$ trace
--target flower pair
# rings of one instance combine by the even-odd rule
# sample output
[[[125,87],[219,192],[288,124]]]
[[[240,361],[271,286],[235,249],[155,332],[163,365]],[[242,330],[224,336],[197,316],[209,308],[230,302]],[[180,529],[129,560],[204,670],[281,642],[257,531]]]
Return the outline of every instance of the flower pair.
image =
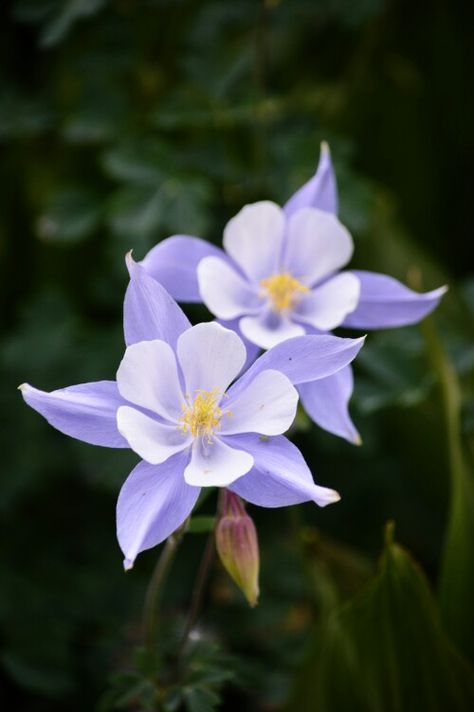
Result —
[[[129,569],[140,552],[162,542],[188,518],[203,486],[224,487],[253,504],[272,508],[314,500],[320,507],[340,499],[336,491],[316,485],[300,451],[284,436],[295,416],[299,395],[312,420],[331,432],[356,443],[360,439],[347,411],[353,382],[350,364],[363,344],[363,339],[344,339],[325,333],[341,325],[366,329],[398,326],[419,321],[437,305],[445,288],[419,295],[387,276],[366,272],[341,272],[353,253],[352,237],[337,219],[337,191],[329,153],[324,146],[317,172],[282,208],[267,201],[244,207],[228,224],[224,233],[225,252],[195,237],[175,236],[163,241],[139,264],[128,258],[130,280],[124,303],[125,354],[117,372],[117,380],[84,384],[46,393],[26,384],[21,387],[24,400],[60,431],[85,442],[110,447],[129,447],[142,458],[122,487],[117,506],[117,535]],[[185,302],[203,301],[220,321],[192,326],[172,297]]]

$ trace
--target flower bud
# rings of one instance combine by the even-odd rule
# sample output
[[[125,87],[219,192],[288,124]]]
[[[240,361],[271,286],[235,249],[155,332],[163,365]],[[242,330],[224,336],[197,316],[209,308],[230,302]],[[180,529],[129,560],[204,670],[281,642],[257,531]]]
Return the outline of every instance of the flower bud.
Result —
[[[223,506],[221,515],[216,528],[216,546],[219,556],[224,567],[245,596],[251,607],[256,606],[259,594],[258,578],[259,574],[259,551],[257,534],[255,526],[252,520],[245,510],[242,500],[236,494],[224,489],[223,496]]]

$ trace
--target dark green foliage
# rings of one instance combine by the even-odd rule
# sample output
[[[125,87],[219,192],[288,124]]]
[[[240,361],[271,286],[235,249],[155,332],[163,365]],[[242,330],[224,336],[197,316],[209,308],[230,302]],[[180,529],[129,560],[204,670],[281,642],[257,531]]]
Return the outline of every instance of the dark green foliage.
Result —
[[[166,661],[166,654],[172,652],[169,642],[161,647],[161,655],[155,656],[143,649],[137,649],[133,660],[134,668],[114,676],[110,690],[103,698],[99,706],[99,711],[139,709],[145,712],[154,712],[159,709],[165,712],[177,712],[182,709],[188,712],[212,712],[216,710],[221,700],[220,691],[223,685],[236,677],[236,661],[224,653],[214,644],[207,642],[192,644],[177,660]],[[163,624],[162,629],[173,642],[173,633]]]
[[[471,4],[332,0],[142,0],[9,0],[0,9],[0,289],[2,296],[0,357],[2,421],[0,499],[0,708],[32,712],[79,712],[96,709],[182,711],[286,709],[294,693],[308,700],[309,710],[464,710],[472,692],[473,628],[474,286],[471,255],[473,94],[468,71],[473,21]],[[423,290],[449,282],[450,291],[430,325],[370,335],[357,363],[353,414],[365,442],[360,449],[323,433],[301,416],[292,436],[303,450],[318,482],[339,489],[343,501],[323,511],[309,505],[288,511],[248,509],[258,525],[262,561],[261,604],[252,612],[216,562],[213,569],[196,635],[183,656],[177,652],[206,533],[215,521],[215,493],[203,498],[175,561],[164,595],[156,656],[141,651],[140,619],[145,589],[158,552],[143,553],[132,572],[124,575],[114,529],[114,508],[119,487],[137,459],[132,453],[89,447],[58,434],[23,404],[15,387],[26,381],[45,389],[114,376],[123,351],[121,309],[127,278],[123,256],[132,248],[137,260],[160,239],[174,233],[198,235],[220,244],[224,224],[245,202],[266,198],[282,202],[313,173],[321,139],[330,143],[340,186],[340,214],[355,236],[354,266],[385,272]],[[424,571],[399,546],[388,543],[378,574],[371,578],[382,529],[389,518],[397,522],[397,537]],[[193,320],[209,318],[203,307],[186,309]]]
[[[323,709],[327,712],[351,710],[363,712],[414,712],[420,710],[443,712],[448,709],[460,712],[471,710],[474,704],[474,670],[456,651],[443,630],[438,612],[427,582],[422,573],[406,552],[392,541],[392,525],[387,528],[387,543],[376,577],[350,603],[336,609],[319,625],[314,637],[314,647],[309,656],[295,694],[288,708],[303,712]]]

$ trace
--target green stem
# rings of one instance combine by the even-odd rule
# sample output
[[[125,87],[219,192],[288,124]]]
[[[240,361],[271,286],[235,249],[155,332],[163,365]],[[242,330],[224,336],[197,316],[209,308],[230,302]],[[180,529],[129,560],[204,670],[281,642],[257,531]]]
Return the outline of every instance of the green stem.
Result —
[[[192,595],[190,608],[188,614],[181,642],[178,653],[178,658],[181,657],[185,649],[191,632],[198,618],[201,608],[206,585],[215,553],[215,537],[213,531],[208,536],[204,553],[201,560]]]
[[[185,523],[168,538],[162,550],[147,588],[145,599],[143,614],[143,635],[145,643],[149,650],[153,652],[156,640],[159,598],[169,570],[174,559],[178,548],[188,526],[188,519]]]
[[[191,631],[195,624],[201,609],[205,588],[211,568],[215,553],[215,533],[213,530],[208,536],[203,556],[201,560],[192,595],[191,603],[178,653],[178,661],[182,655],[186,647]],[[223,512],[224,489],[218,490],[217,509],[217,518],[221,517]]]

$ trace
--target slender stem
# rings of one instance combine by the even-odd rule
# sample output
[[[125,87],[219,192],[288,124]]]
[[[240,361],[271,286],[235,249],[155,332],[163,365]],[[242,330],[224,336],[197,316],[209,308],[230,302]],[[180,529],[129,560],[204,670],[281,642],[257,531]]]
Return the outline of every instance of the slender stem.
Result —
[[[175,556],[179,545],[185,533],[188,523],[188,519],[186,522],[168,538],[162,550],[157,562],[148,586],[145,598],[143,614],[143,635],[146,646],[152,651],[155,645],[158,607],[159,597],[168,572]]]
[[[189,636],[195,624],[201,609],[205,588],[215,553],[215,532],[213,531],[208,536],[203,556],[201,560],[192,595],[191,603],[178,653],[178,659],[182,656],[189,638]],[[225,490],[220,488],[218,495],[217,506],[217,517],[219,518],[223,513]]]
[[[201,610],[204,593],[214,556],[215,552],[215,541],[214,532],[211,532],[208,536],[206,544],[197,575],[192,595],[190,608],[188,614],[178,654],[178,658],[180,658],[185,649],[190,634],[195,624]]]
[[[474,486],[467,466],[463,447],[461,415],[462,396],[461,387],[457,374],[445,351],[436,331],[432,319],[427,319],[423,326],[429,348],[434,370],[438,377],[442,396],[450,476],[450,500],[442,553],[439,580],[439,597],[441,613],[448,631],[461,649],[471,655],[474,649],[469,625],[466,621],[466,611],[470,610],[470,594],[474,581],[473,572],[474,550],[472,532],[472,511],[474,504]]]

